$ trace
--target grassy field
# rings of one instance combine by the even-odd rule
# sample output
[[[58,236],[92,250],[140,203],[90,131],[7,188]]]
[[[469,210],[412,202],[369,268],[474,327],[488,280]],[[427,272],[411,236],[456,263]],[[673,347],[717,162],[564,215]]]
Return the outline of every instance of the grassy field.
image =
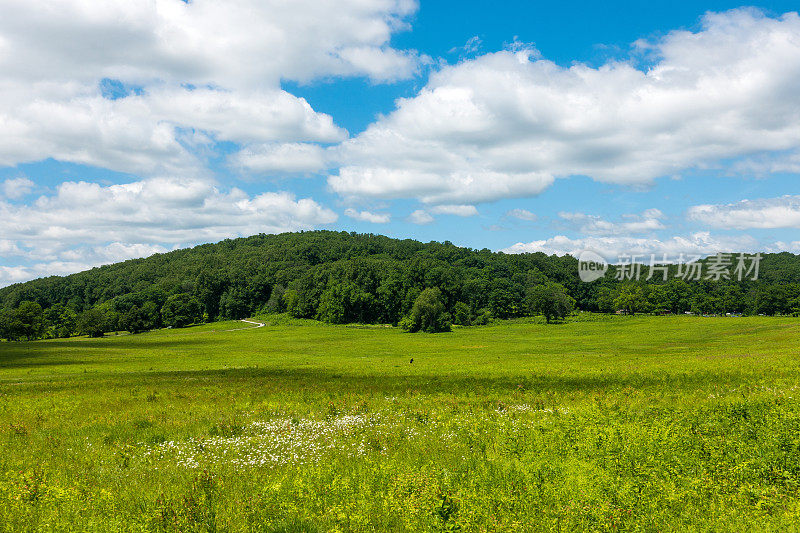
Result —
[[[800,320],[779,318],[618,317],[582,316],[564,324],[546,325],[531,320],[455,330],[447,335],[407,334],[394,328],[330,326],[266,316],[267,327],[252,329],[235,322],[104,338],[0,344],[0,531],[412,531],[636,530],[795,531],[800,523]]]

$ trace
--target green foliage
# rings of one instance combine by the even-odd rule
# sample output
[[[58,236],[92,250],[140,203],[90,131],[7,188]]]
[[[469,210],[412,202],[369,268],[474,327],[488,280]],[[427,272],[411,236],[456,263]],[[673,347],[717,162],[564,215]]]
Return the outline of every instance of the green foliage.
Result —
[[[161,327],[162,308],[170,296],[190,294],[200,304],[202,320],[241,319],[259,312],[278,313],[287,312],[294,318],[317,319],[330,323],[395,324],[408,315],[423,289],[437,287],[446,312],[458,323],[488,324],[490,317],[502,319],[523,317],[535,311],[530,297],[541,287],[553,283],[561,285],[569,299],[556,295],[559,309],[572,307],[584,311],[681,314],[691,310],[698,314],[752,314],[777,315],[800,314],[800,257],[788,253],[763,255],[759,280],[685,281],[675,278],[676,268],[671,266],[667,282],[657,276],[649,280],[618,282],[614,265],[605,278],[588,284],[578,281],[577,259],[536,253],[514,255],[462,248],[446,243],[391,239],[378,235],[317,231],[232,239],[101,267],[65,277],[50,277],[0,288],[0,309],[14,310],[27,301],[39,304],[44,311],[44,328],[35,327],[31,338],[67,337],[77,331],[75,320],[66,309],[78,314],[94,307],[103,307],[110,323],[108,331],[126,326],[137,331]],[[10,338],[28,338],[14,314],[1,313],[0,331]],[[156,321],[148,318],[154,304],[159,309]]]
[[[194,294],[198,301],[202,304],[204,311],[211,321],[219,315],[221,301],[227,285],[227,279],[221,272],[203,268],[196,278],[194,289]]]
[[[109,312],[104,310],[99,307],[95,307],[87,310],[80,314],[77,319],[77,331],[81,334],[87,335],[91,337],[102,337],[106,332],[115,331],[114,317]]]
[[[619,290],[605,285],[598,290],[596,300],[597,310],[604,313],[614,313],[617,309],[615,303],[615,301],[619,294]]]
[[[437,288],[429,288],[422,291],[416,299],[408,316],[401,321],[401,325],[403,329],[412,333],[420,331],[431,333],[447,332],[451,331],[450,317],[445,308],[442,298],[442,292]]]
[[[202,318],[202,311],[200,303],[193,297],[188,294],[176,294],[167,299],[161,311],[163,322],[165,326],[179,328],[200,322]]]
[[[77,313],[71,308],[59,303],[57,303],[45,311],[45,320],[50,329],[50,337],[59,338],[67,338],[75,334],[77,330]]]
[[[347,311],[346,307],[349,301],[348,295],[344,294],[345,292],[341,286],[332,286],[327,289],[322,294],[317,316],[321,320],[329,323],[340,324],[346,322]]]
[[[231,287],[223,293],[219,301],[219,308],[221,317],[228,319],[241,319],[251,315],[251,310],[247,294],[242,288],[236,287]]]
[[[477,312],[475,319],[473,321],[473,325],[485,325],[490,324],[494,317],[489,309],[482,309]]]
[[[566,289],[561,285],[553,282],[547,282],[546,284],[534,286],[529,289],[527,299],[532,312],[543,315],[548,323],[555,319],[563,319],[573,312],[575,301],[566,293]]]
[[[146,301],[141,308],[135,305],[131,307],[124,313],[120,317],[119,326],[123,329],[135,334],[154,329],[160,326],[161,322],[160,311],[156,303],[151,301]]]
[[[454,307],[453,314],[453,323],[459,325],[468,326],[472,325],[472,315],[471,311],[469,307],[466,303],[462,302],[457,302]]]
[[[285,294],[285,299],[287,312],[292,316],[296,318],[314,318],[318,313],[318,308],[321,294],[324,290],[325,285],[324,281],[325,273],[317,270],[312,270],[307,272],[301,277],[293,281]]]
[[[318,319],[331,323],[374,323],[379,321],[383,316],[379,301],[374,293],[363,290],[359,285],[351,281],[341,283],[329,284],[328,288],[321,294],[318,315]]]
[[[275,284],[272,288],[269,298],[263,308],[263,311],[267,313],[282,313],[286,311],[285,298],[286,288],[281,284]]]
[[[18,319],[16,310],[8,309],[0,309],[0,338],[5,339],[10,341],[19,340],[22,328],[21,322]]]
[[[630,315],[645,311],[648,306],[644,288],[641,286],[630,283],[622,286],[614,302],[615,308],[623,311]]]
[[[43,334],[45,327],[43,309],[37,302],[26,301],[21,303],[15,312],[15,324],[18,329],[19,336],[31,340],[37,338]]]
[[[221,242],[101,267],[65,277],[50,277],[0,289],[0,308],[15,309],[24,300],[36,301],[44,308],[66,306],[79,313],[107,303],[124,323],[137,330],[146,326],[132,307],[142,308],[149,300],[161,308],[170,295],[185,293],[195,296],[209,320],[244,317],[260,311],[278,313],[286,311],[296,318],[320,318],[326,321],[395,324],[410,312],[414,301],[425,287],[438,287],[447,312],[452,314],[458,302],[463,302],[472,310],[486,309],[501,317],[521,316],[525,311],[522,301],[526,272],[534,270],[543,276],[564,281],[574,275],[574,259],[549,258],[542,254],[511,256],[456,247],[449,243],[421,243],[410,240],[394,240],[382,236],[320,231],[278,235],[260,235]],[[43,336],[52,336],[59,327],[51,326]],[[70,328],[61,328],[62,335]]]

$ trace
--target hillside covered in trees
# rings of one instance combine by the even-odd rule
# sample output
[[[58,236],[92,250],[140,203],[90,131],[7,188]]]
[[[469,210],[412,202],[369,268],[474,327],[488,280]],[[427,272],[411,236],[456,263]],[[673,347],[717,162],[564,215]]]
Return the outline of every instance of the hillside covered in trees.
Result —
[[[317,231],[233,239],[109,265],[67,276],[42,278],[0,289],[0,336],[11,340],[68,336],[78,333],[96,335],[118,330],[137,332],[165,326],[178,327],[201,321],[242,318],[264,312],[286,312],[297,318],[311,318],[333,323],[418,323],[408,329],[426,329],[421,321],[432,305],[438,316],[429,323],[479,324],[492,320],[538,314],[557,319],[573,309],[598,312],[718,313],[767,314],[800,314],[800,257],[787,253],[763,255],[758,280],[708,280],[688,281],[671,276],[665,281],[658,276],[648,281],[617,280],[613,268],[606,276],[590,284],[579,281],[577,259],[537,253],[514,255],[458,247],[453,244],[392,239],[381,235]]]

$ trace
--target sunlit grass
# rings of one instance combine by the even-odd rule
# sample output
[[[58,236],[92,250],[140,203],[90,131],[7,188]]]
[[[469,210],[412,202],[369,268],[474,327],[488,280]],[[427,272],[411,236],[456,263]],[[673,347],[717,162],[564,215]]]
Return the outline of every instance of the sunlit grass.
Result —
[[[788,530],[800,522],[800,402],[797,398],[800,326],[793,318],[585,317],[548,326],[531,319],[435,335],[409,334],[387,327],[330,326],[278,316],[261,318],[268,326],[252,329],[238,322],[103,338],[0,344],[0,530],[192,531],[559,530],[589,529]]]

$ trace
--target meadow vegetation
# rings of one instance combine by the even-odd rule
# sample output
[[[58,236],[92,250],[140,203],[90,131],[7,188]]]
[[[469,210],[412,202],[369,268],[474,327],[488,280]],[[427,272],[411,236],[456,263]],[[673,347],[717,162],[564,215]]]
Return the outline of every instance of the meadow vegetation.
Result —
[[[406,333],[396,327],[325,324],[278,315],[263,316],[264,328],[231,321],[130,335],[0,343],[0,531],[465,531],[628,530],[787,531],[800,524],[800,373],[797,362],[800,327],[796,319],[759,317],[730,318],[610,316],[582,313],[560,324],[545,324],[544,318],[523,318],[433,335]]]

